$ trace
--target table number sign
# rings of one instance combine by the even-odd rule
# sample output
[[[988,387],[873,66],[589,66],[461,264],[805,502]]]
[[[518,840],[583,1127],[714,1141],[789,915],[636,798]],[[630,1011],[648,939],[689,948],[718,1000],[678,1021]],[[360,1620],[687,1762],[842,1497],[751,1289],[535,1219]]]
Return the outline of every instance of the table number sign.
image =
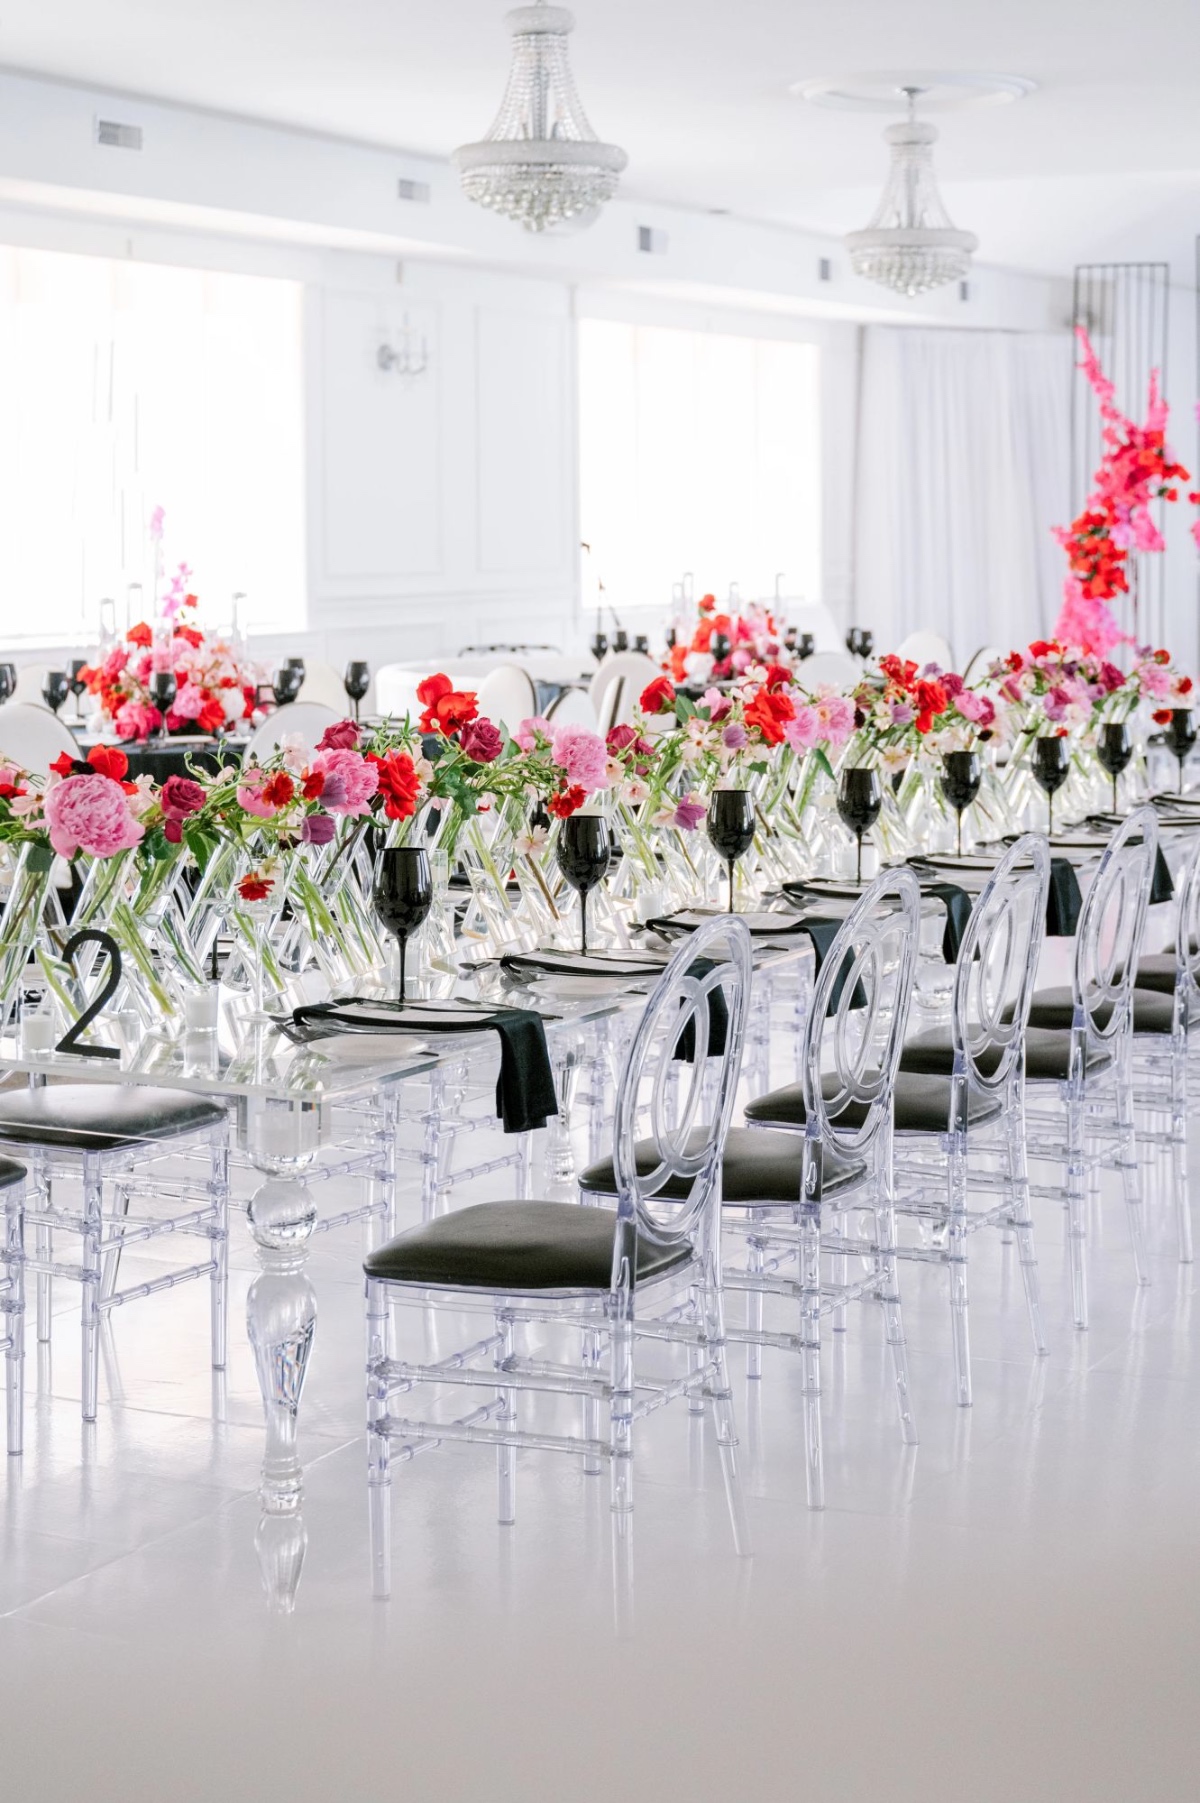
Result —
[[[63,961],[71,966],[79,947],[89,942],[97,944],[108,961],[107,973],[95,996],[59,1041],[55,1050],[71,1054],[116,1059],[120,1057],[119,1048],[81,1043],[83,1035],[111,999],[119,984],[122,971],[121,951],[111,935],[96,928],[85,928],[74,933],[63,948]]]

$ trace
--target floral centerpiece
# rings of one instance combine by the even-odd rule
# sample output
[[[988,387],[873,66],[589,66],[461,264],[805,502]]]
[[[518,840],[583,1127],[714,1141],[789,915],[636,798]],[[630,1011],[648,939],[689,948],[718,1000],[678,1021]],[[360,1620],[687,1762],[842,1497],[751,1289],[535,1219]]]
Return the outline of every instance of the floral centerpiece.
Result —
[[[698,603],[699,621],[687,643],[678,641],[670,647],[663,667],[676,684],[689,680],[718,681],[742,675],[755,664],[779,663],[789,658],[772,612],[760,604],[751,603],[739,614],[720,612],[714,595],[705,593]],[[715,658],[712,647],[713,638],[728,639],[730,648],[726,656]]]

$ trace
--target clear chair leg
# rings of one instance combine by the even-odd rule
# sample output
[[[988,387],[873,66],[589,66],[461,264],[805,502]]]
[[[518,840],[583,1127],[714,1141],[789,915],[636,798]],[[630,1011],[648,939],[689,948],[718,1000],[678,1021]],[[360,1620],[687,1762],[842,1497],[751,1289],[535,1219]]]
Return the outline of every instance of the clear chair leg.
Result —
[[[1084,1164],[1084,1129],[1082,1096],[1073,1094],[1067,1098],[1067,1125],[1068,1147],[1067,1172],[1067,1226],[1074,1325],[1080,1331],[1088,1328],[1088,1306],[1086,1264],[1086,1174]]]
[[[1187,1165],[1187,1040],[1185,1035],[1182,1047],[1172,1050],[1172,1105],[1170,1158],[1173,1195],[1176,1217],[1180,1263],[1187,1264],[1193,1263],[1193,1241]]]
[[[824,1508],[824,1482],[821,1414],[821,1321],[820,1204],[816,1202],[799,1209],[799,1271],[801,1315],[802,1371],[807,1500],[810,1509]]]
[[[752,1334],[761,1334],[764,1326],[764,1297],[761,1290],[749,1289],[746,1294],[746,1319],[747,1331]],[[762,1277],[764,1263],[764,1250],[761,1242],[750,1240],[747,1245],[747,1273],[752,1279]],[[749,1341],[746,1348],[746,1375],[748,1380],[760,1380],[762,1373],[762,1345]]]
[[[1010,1116],[1006,1132],[1006,1162],[1013,1209],[1011,1224],[1016,1236],[1021,1273],[1035,1351],[1041,1357],[1047,1353],[1037,1260],[1029,1194],[1024,1119],[1014,1111]]]
[[[380,1283],[367,1280],[368,1365],[368,1495],[370,1550],[373,1596],[380,1600],[388,1600],[391,1587],[391,1501],[390,1446],[385,1427],[387,1404],[386,1378],[379,1369],[380,1362],[386,1357],[389,1311],[385,1287]]]
[[[710,1265],[701,1302],[711,1375],[705,1392],[711,1408],[735,1550],[739,1556],[749,1556],[751,1549],[749,1527],[744,1494],[736,1456],[737,1438],[735,1411],[729,1378],[724,1323],[723,1298],[714,1259]]]
[[[1150,1279],[1146,1255],[1144,1221],[1132,1094],[1132,1073],[1127,1063],[1119,1074],[1117,1087],[1118,1123],[1121,1133],[1121,1142],[1118,1157],[1136,1278],[1139,1285],[1149,1285]]]
[[[598,1375],[602,1354],[602,1334],[591,1328],[583,1330],[582,1337],[581,1362],[585,1376],[590,1378]],[[582,1406],[582,1422],[584,1439],[590,1441],[598,1441],[601,1433],[601,1403],[595,1396],[585,1396]],[[595,1453],[586,1453],[584,1459],[583,1468],[585,1476],[599,1476],[602,1468],[602,1459]]]
[[[81,1270],[82,1410],[84,1421],[94,1421],[97,1415],[98,1383],[100,1254],[99,1249],[102,1232],[102,1178],[99,1160],[95,1154],[85,1153],[82,1158],[83,1212]]]
[[[211,1354],[213,1370],[224,1371],[227,1361],[228,1323],[228,1128],[222,1125],[214,1134],[210,1144],[210,1195],[217,1215],[211,1241],[213,1264],[210,1283]]]
[[[947,1161],[948,1213],[947,1261],[950,1285],[950,1301],[957,1402],[960,1407],[972,1406],[972,1390],[969,1337],[966,1211],[965,1207],[966,1173],[965,1166],[966,1150],[961,1134],[951,1135],[952,1141]]]
[[[633,1509],[632,1460],[632,1414],[634,1398],[634,1341],[630,1306],[627,1302],[623,1313],[613,1321],[610,1332],[611,1392],[609,1433],[610,1437],[610,1485],[611,1507],[616,1515],[628,1515]]]
[[[881,1281],[879,1295],[884,1314],[885,1332],[893,1369],[903,1442],[910,1445],[919,1443],[911,1399],[911,1389],[899,1286],[894,1208],[889,1197],[875,1211],[875,1229]]]
[[[501,1525],[514,1525],[516,1512],[516,1450],[514,1446],[501,1444],[497,1448],[498,1520]],[[515,1330],[513,1321],[502,1309],[496,1312],[496,1328],[502,1339],[495,1353],[496,1369],[502,1373],[504,1361],[512,1359],[515,1352]],[[500,1405],[497,1422],[500,1431],[512,1431],[516,1426],[515,1391],[501,1384],[497,1388],[497,1399]]]
[[[36,1336],[39,1344],[49,1344],[51,1336],[53,1301],[52,1278],[39,1270],[36,1281]],[[30,1173],[31,1190],[38,1212],[49,1212],[52,1205],[52,1183],[43,1153],[38,1151],[31,1162]],[[39,1224],[35,1227],[34,1243],[36,1260],[41,1263],[50,1263],[53,1256],[53,1236],[50,1226]]]
[[[99,1294],[101,1302],[107,1302],[115,1292],[121,1260],[120,1225],[128,1213],[130,1198],[129,1188],[126,1183],[118,1181],[110,1186],[110,1192],[116,1191],[112,1196],[108,1224],[110,1233],[116,1235],[118,1243],[103,1255]]]
[[[22,1185],[10,1185],[6,1215],[7,1290],[8,1296],[6,1363],[6,1442],[9,1456],[19,1456],[23,1449],[24,1376],[25,1328],[24,1293],[23,1196]]]

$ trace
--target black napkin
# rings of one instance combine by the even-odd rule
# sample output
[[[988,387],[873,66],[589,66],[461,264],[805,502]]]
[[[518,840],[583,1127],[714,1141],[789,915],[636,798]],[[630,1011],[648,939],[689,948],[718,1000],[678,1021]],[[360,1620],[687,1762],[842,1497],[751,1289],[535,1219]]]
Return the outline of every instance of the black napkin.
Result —
[[[1174,888],[1168,864],[1160,847],[1156,847],[1156,855],[1149,900],[1152,905],[1170,901],[1174,894]]]
[[[728,1027],[728,1008],[723,990],[718,987],[710,991],[708,997],[708,1034],[707,1057],[720,1056],[725,1051]],[[678,1061],[694,1063],[696,1051],[695,1032],[695,1017],[693,1014],[678,1035],[672,1057]],[[693,960],[689,966],[687,974],[697,979],[706,977],[717,965],[717,960],[701,957]]]
[[[1082,906],[1082,896],[1074,866],[1068,858],[1051,856],[1046,915],[1046,932],[1049,937],[1074,937]]]
[[[943,958],[948,965],[956,963],[963,938],[971,915],[973,903],[970,894],[959,885],[946,881],[922,881],[920,886],[922,893],[942,901],[947,912],[942,944]]]
[[[842,919],[809,915],[802,918],[799,926],[809,937],[814,950],[815,975],[819,975],[827,955],[839,930],[844,923]],[[834,982],[829,1003],[829,1014],[833,1013],[839,1005],[851,965],[851,960],[848,954],[842,968]],[[849,1005],[851,1009],[860,1009],[866,1006],[867,998],[859,979]]]
[[[350,996],[294,1009],[289,1036],[314,1040],[345,1032],[371,1032],[399,1030],[421,1034],[494,1031],[500,1040],[500,1068],[496,1094],[496,1111],[506,1133],[522,1133],[543,1128],[548,1117],[559,1112],[542,1016],[533,1010],[499,1007],[486,1010],[465,1010],[455,1020],[433,1018],[421,1005],[382,1002]],[[447,1015],[453,1011],[453,1000],[444,1004]]]
[[[595,954],[563,954],[531,952],[503,954],[500,960],[501,967],[508,973],[520,976],[532,971],[561,976],[580,976],[602,980],[623,979],[630,980],[659,975],[666,965],[666,955],[659,957],[633,953],[623,957],[620,953],[602,956]]]

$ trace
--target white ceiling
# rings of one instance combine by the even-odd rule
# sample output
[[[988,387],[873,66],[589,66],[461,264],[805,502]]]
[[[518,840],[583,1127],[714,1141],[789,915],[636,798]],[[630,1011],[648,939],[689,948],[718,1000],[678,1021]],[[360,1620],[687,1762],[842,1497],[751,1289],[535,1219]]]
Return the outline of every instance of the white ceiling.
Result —
[[[938,164],[952,215],[980,235],[983,261],[1060,272],[1086,256],[1170,256],[1185,274],[1200,221],[1200,0],[988,0],[821,0],[575,0],[574,62],[582,96],[596,130],[629,151],[628,194],[796,225],[843,230],[866,222],[887,165],[879,117],[811,106],[789,93],[789,84],[807,77],[892,68],[993,70],[1033,78],[1039,91],[1017,104],[941,115]],[[503,0],[95,0],[9,0],[0,16],[0,64],[440,156],[486,131],[499,100],[508,63]]]

